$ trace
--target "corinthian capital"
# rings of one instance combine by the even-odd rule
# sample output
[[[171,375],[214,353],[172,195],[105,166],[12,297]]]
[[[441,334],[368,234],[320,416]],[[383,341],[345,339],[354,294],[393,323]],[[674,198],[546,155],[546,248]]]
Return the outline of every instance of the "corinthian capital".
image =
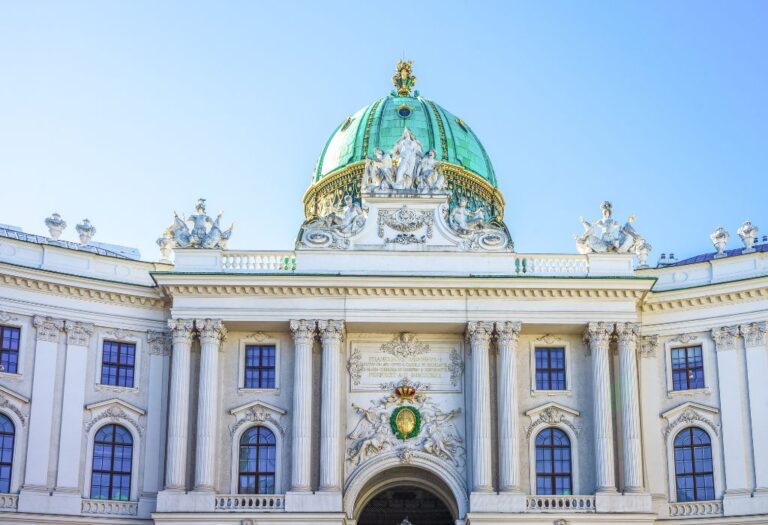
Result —
[[[293,335],[294,343],[310,344],[316,332],[317,322],[313,320],[290,320],[290,329]]]
[[[735,349],[736,343],[736,339],[739,334],[739,330],[737,326],[724,326],[722,327],[713,329],[711,333],[712,337],[715,342],[717,351],[726,351]]]
[[[504,322],[495,322],[495,329],[499,345],[500,346],[516,345],[518,341],[521,328],[521,322],[517,321],[515,322],[508,321]]]
[[[94,325],[90,323],[86,323],[69,321],[65,321],[64,329],[67,333],[67,344],[69,345],[88,346],[92,334],[94,330]]]
[[[318,320],[317,326],[323,345],[339,343],[343,340],[344,334],[344,322],[340,320]]]
[[[630,323],[616,323],[615,327],[618,340],[620,346],[635,345],[637,341],[637,339],[640,329],[639,323]]]
[[[35,316],[33,319],[33,325],[36,330],[36,337],[38,341],[57,342],[60,334],[64,327],[64,320],[51,318],[52,317]]]
[[[172,338],[174,344],[191,344],[194,324],[192,320],[184,319],[168,319],[168,325],[171,330]]]
[[[466,338],[472,346],[479,345],[488,346],[493,328],[493,323],[478,321],[480,322],[472,321],[467,323]]]
[[[596,346],[602,348],[607,348],[614,329],[614,323],[598,322],[592,322],[588,324],[584,334],[584,341],[589,344],[590,348],[594,348]]]
[[[201,342],[209,342],[218,343],[226,338],[227,331],[222,321],[217,319],[199,319],[195,321],[195,326],[200,335]]]
[[[754,323],[744,324],[740,325],[740,332],[744,338],[746,347],[765,346],[766,338],[766,323],[764,322],[759,323],[755,322]]]

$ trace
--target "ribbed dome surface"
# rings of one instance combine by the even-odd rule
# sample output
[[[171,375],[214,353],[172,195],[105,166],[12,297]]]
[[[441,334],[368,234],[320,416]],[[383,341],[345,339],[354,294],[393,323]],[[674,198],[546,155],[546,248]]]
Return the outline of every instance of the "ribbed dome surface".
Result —
[[[467,124],[437,104],[418,96],[400,96],[390,95],[363,108],[340,124],[327,142],[319,158],[314,171],[313,182],[317,182],[338,169],[373,156],[376,147],[389,151],[402,134],[405,127],[411,130],[421,142],[425,150],[435,149],[438,160],[458,165],[478,175],[493,186],[497,187],[495,175],[491,162],[482,145]]]

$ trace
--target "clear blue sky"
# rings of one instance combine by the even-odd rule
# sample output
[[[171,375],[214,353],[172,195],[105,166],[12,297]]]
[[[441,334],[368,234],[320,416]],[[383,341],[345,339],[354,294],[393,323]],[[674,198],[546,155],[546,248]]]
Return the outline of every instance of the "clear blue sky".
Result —
[[[154,241],[171,221],[173,209],[188,213],[198,196],[207,197],[210,211],[224,210],[224,220],[237,222],[231,249],[291,249],[303,216],[301,201],[318,154],[328,136],[347,115],[389,92],[395,61],[403,55],[413,60],[420,91],[469,123],[489,152],[507,202],[506,219],[519,252],[575,252],[572,234],[582,232],[577,217],[595,218],[601,200],[611,199],[618,219],[637,214],[636,228],[654,245],[653,263],[661,252],[675,252],[678,258],[712,250],[707,236],[721,223],[732,233],[730,247],[741,246],[735,231],[747,217],[768,233],[768,2],[374,2],[302,2],[0,1],[0,222],[19,225],[29,232],[44,233],[43,217],[58,210],[70,225],[64,237],[75,240],[74,224],[88,216],[99,231],[94,240],[138,247],[146,260],[159,257]]]

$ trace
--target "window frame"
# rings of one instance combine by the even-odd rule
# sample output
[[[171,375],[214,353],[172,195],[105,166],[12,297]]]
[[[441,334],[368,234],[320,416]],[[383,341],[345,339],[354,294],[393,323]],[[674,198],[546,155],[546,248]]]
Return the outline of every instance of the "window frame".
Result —
[[[545,395],[546,396],[572,396],[572,380],[571,378],[573,369],[572,358],[572,345],[570,340],[555,336],[549,336],[546,341],[540,338],[531,341],[529,347],[529,370],[530,392],[532,397]],[[565,388],[561,390],[541,390],[537,388],[536,375],[536,349],[547,349],[550,348],[562,348],[564,352],[565,382]]]
[[[3,412],[0,412],[0,416],[7,418],[13,429],[12,435],[11,452],[11,457],[10,462],[0,462],[0,466],[8,464],[10,468],[10,473],[8,479],[8,491],[0,491],[0,493],[7,494],[14,492],[14,485],[16,470],[16,461],[18,445],[18,437],[19,433],[17,424],[13,417]],[[6,433],[0,433],[0,436],[9,435]]]
[[[534,482],[531,488],[531,492],[538,496],[573,496],[575,493],[574,483],[573,452],[573,443],[569,434],[562,429],[556,426],[545,426],[539,430],[532,437],[534,456],[534,460],[531,466]],[[537,453],[540,446],[536,443],[539,437],[545,432],[552,432],[555,431],[561,432],[568,439],[569,463],[569,470],[567,474],[571,487],[570,494],[538,494],[538,480],[540,476],[550,477],[553,482],[558,478],[563,478],[567,475],[554,473],[549,473],[539,474],[537,467]],[[551,445],[541,445],[551,452],[552,459],[554,462],[554,451],[557,449],[565,449],[565,447]]]
[[[239,341],[238,364],[237,374],[238,378],[238,389],[239,393],[277,392],[280,388],[281,358],[282,341],[278,338],[268,334],[260,333],[256,333],[243,338]],[[246,347],[251,345],[270,346],[275,346],[275,382],[273,388],[254,388],[245,386],[245,377]]]
[[[277,494],[277,445],[278,437],[270,428],[264,425],[257,424],[247,427],[240,435],[237,445],[238,450],[237,477],[237,494],[250,495],[266,495]],[[257,463],[258,465],[259,451],[260,448],[273,447],[275,456],[274,461],[275,468],[272,472],[264,471],[245,472],[249,476],[255,476],[256,480],[255,486],[258,487],[259,477],[272,475],[272,481],[273,491],[269,493],[253,492],[255,493],[243,492],[240,479],[245,473],[240,470],[241,454],[244,447],[254,447],[257,451]],[[263,429],[271,433],[274,440],[274,445],[265,444],[261,445],[244,445],[241,441],[248,432],[255,429]]]
[[[0,312],[0,316],[4,318],[0,326],[18,329],[20,331],[19,342],[19,347],[17,365],[17,371],[13,373],[5,371],[0,371],[0,378],[17,381],[22,379],[25,371],[26,351],[28,347],[27,342],[28,332],[34,333],[31,324],[31,319],[22,321],[16,315],[8,313],[3,316],[4,312]],[[17,434],[19,432],[17,426]]]
[[[252,424],[243,424],[233,433],[231,445],[230,494],[239,494],[239,461],[240,441],[245,432],[256,426],[261,426],[270,430],[275,437],[276,444],[275,479],[274,484],[275,490],[275,494],[284,494],[285,490],[283,486],[283,440],[284,436],[283,431],[277,424],[269,420],[267,420]]]
[[[142,375],[141,373],[144,350],[143,338],[133,333],[122,330],[114,330],[100,331],[97,341],[96,358],[94,376],[95,389],[120,393],[135,393],[140,391]],[[121,386],[106,384],[101,382],[102,378],[103,355],[104,345],[105,342],[111,342],[135,345],[134,368],[134,378],[133,387]]]
[[[135,465],[138,450],[136,437],[129,425],[126,425],[121,422],[108,421],[104,424],[98,426],[89,438],[90,444],[89,450],[90,460],[88,491],[88,499],[103,501],[109,501],[126,502],[134,500],[134,495],[138,482]],[[120,427],[126,431],[131,438],[131,461],[130,468],[128,472],[129,478],[128,499],[96,498],[93,497],[94,456],[96,447],[96,443],[95,439],[98,432],[109,426]],[[114,447],[118,445],[125,446],[114,441],[114,432],[112,440],[109,444],[112,446],[112,463],[108,471],[100,470],[97,472],[108,472],[110,479],[109,487],[111,493],[112,485],[112,480],[115,475],[125,475],[126,471],[114,471]]]
[[[664,367],[666,374],[666,382],[667,398],[680,397],[689,397],[703,395],[712,395],[711,385],[714,384],[712,374],[716,372],[717,368],[714,361],[715,357],[714,347],[711,339],[706,338],[699,334],[686,334],[673,337],[664,342]],[[702,388],[683,390],[674,390],[674,386],[672,366],[672,352],[674,349],[694,347],[699,345],[702,350],[703,378],[704,384]]]
[[[705,387],[704,374],[705,365],[704,364],[704,351],[702,345],[687,345],[685,346],[674,346],[670,348],[670,364],[672,376],[672,387],[675,392],[690,390],[698,390]],[[681,371],[685,372],[685,388],[675,388],[675,373]],[[690,376],[691,371],[700,370],[702,386],[691,386],[692,379]],[[674,359],[675,353],[682,351],[684,354],[685,362],[683,367],[675,368]],[[697,349],[700,354],[700,366],[690,366],[690,362],[691,354]]]
[[[274,344],[260,344],[249,343],[245,345],[244,352],[243,384],[245,389],[254,389],[271,390],[275,389],[277,379],[276,372],[277,350]],[[256,371],[259,383],[262,383],[261,371],[266,370],[272,370],[272,386],[255,386],[247,385],[248,375],[249,370]],[[250,349],[258,349],[259,364],[255,366],[248,366],[248,354]],[[265,349],[271,349],[273,354],[272,359],[273,363],[270,367],[263,364]]]
[[[15,352],[16,356],[16,370],[12,372],[4,369],[0,370],[3,373],[15,376],[19,375],[19,369],[21,364],[22,332],[22,327],[2,323],[4,324],[0,324],[0,363],[2,360],[1,358],[4,353],[10,353]],[[17,347],[15,350],[9,348],[7,349],[3,347],[4,336],[6,330],[12,331],[14,330],[18,332]]]
[[[683,502],[690,502],[711,501],[716,499],[715,466],[713,442],[709,433],[703,428],[695,425],[691,425],[677,431],[672,438],[673,455],[670,459],[674,470],[674,488],[676,501],[680,502],[680,496],[677,480],[681,477],[691,477],[693,481],[693,499],[686,500]],[[685,432],[690,433],[696,431],[703,432],[709,440],[709,444],[710,458],[709,463],[710,471],[697,472],[695,467],[696,463],[694,450],[697,446],[692,443],[688,445],[678,446],[676,443],[677,439]],[[709,475],[712,480],[712,498],[702,499],[696,497],[698,491],[696,483],[696,477],[702,475]],[[677,458],[675,453],[678,449],[682,449],[686,450],[686,455],[689,455],[692,460],[692,469],[691,473],[678,473],[677,468]]]

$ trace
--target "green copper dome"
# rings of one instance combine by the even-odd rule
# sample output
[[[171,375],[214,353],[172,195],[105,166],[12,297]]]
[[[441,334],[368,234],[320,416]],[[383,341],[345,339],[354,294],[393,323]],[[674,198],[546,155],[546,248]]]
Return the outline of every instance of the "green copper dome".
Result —
[[[459,166],[479,176],[493,187],[497,187],[495,174],[490,160],[478,138],[466,123],[437,104],[420,96],[401,96],[394,93],[390,96],[375,101],[344,120],[337,128],[323,148],[313,174],[313,184],[340,169],[373,156],[376,148],[388,151],[401,136],[406,127],[418,138],[426,152],[434,148],[438,160]]]

